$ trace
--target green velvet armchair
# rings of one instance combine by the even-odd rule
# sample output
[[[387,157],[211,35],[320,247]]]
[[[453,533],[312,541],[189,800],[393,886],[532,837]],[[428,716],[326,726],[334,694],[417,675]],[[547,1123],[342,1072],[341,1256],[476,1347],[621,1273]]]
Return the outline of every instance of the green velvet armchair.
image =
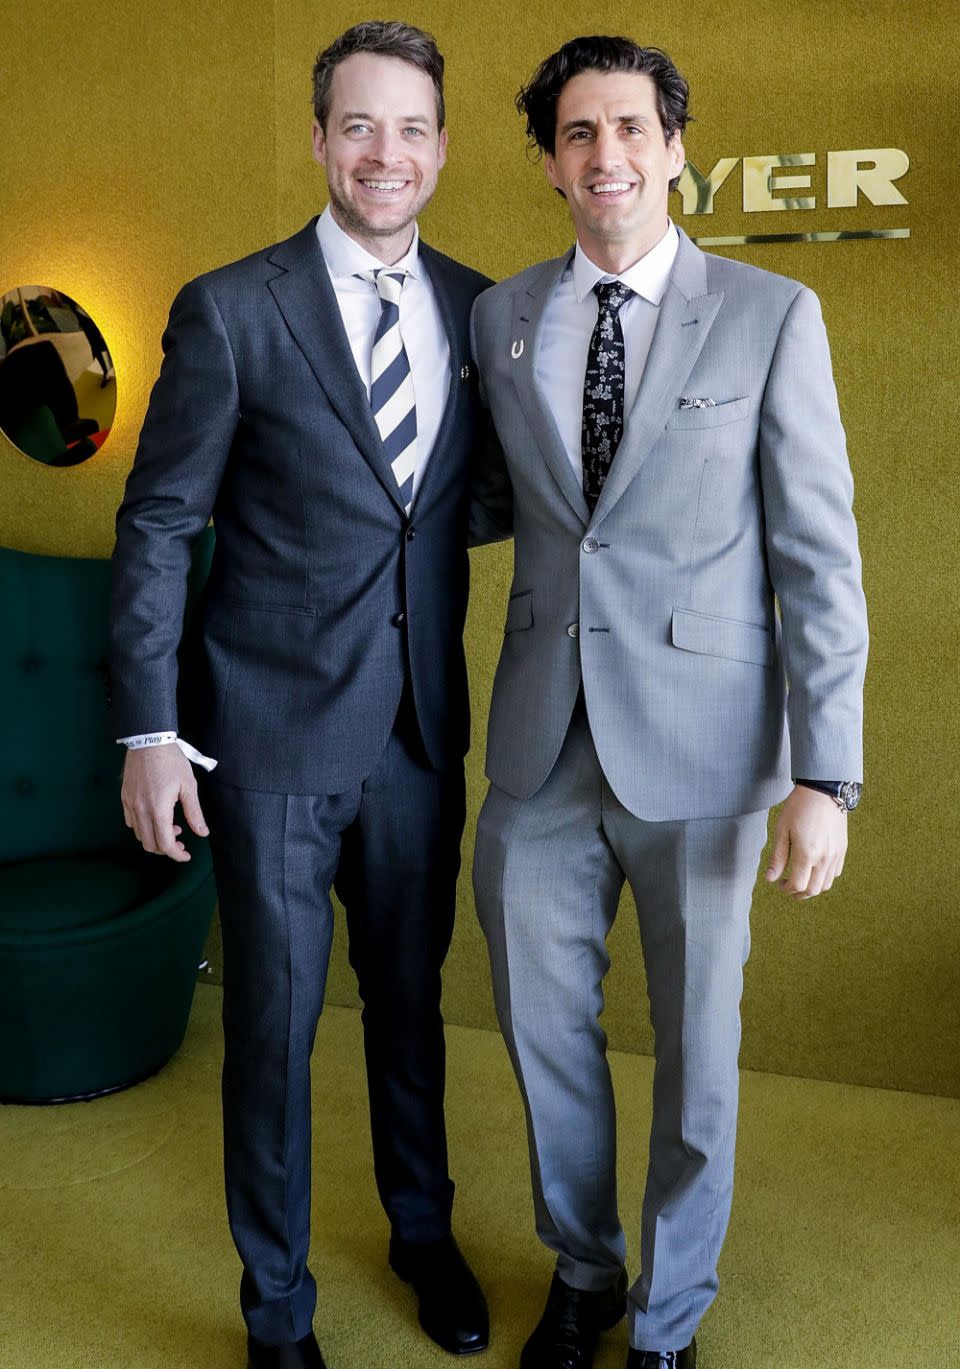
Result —
[[[11,1102],[47,1102],[90,1097],[131,1085],[160,1069],[178,1048],[186,1031],[199,961],[216,902],[207,844],[193,841],[191,863],[181,864],[144,853],[124,824],[119,796],[122,753],[109,734],[104,686],[110,563],[105,561],[41,556],[0,548],[0,929],[0,1100]],[[209,530],[198,546],[194,575],[203,578],[214,536]]]

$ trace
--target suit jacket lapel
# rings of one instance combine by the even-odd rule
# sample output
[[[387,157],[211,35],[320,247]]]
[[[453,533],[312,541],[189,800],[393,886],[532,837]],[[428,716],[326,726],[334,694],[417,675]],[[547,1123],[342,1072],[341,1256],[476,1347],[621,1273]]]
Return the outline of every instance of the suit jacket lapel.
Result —
[[[679,229],[680,245],[667,288],[660,305],[657,323],[636,399],[626,419],[622,438],[591,520],[595,524],[609,512],[638,473],[663,430],[667,420],[699,355],[723,299],[722,291],[708,292],[706,276],[706,257]]]
[[[539,348],[545,311],[556,284],[571,258],[571,252],[561,258],[546,262],[528,288],[515,294],[511,334],[511,357],[508,363],[526,418],[554,479],[580,520],[586,525],[589,518],[588,505],[565,448],[554,418],[537,381],[535,364]]]
[[[386,458],[366,392],[357,369],[317,238],[314,218],[300,233],[276,246],[268,259],[283,271],[266,282],[291,333],[339,417],[399,510],[403,512],[397,481]]]
[[[429,496],[432,485],[438,478],[443,453],[456,420],[463,366],[466,364],[461,340],[465,330],[463,321],[458,325],[444,267],[443,258],[421,240],[419,247],[420,261],[430,280],[450,350],[450,375],[448,391],[439,429],[430,453],[418,451],[418,461],[429,459],[416,494],[413,509],[417,509]]]

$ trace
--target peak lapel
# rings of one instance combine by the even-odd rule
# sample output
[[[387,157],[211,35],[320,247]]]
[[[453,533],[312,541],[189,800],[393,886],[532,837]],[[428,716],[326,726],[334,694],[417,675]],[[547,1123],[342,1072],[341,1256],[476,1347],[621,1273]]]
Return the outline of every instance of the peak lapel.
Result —
[[[397,481],[387,461],[365,389],[358,374],[338,304],[323,258],[312,220],[302,231],[276,247],[269,258],[283,272],[266,283],[293,337],[345,427],[400,512],[404,512]]]
[[[706,257],[680,229],[680,244],[667,289],[660,304],[657,323],[636,399],[627,417],[622,438],[591,520],[595,524],[609,512],[638,473],[663,430],[669,416],[700,353],[723,299],[722,291],[708,292],[706,276]]]
[[[536,281],[526,290],[521,290],[515,295],[510,338],[511,354],[508,362],[519,399],[531,429],[554,479],[584,527],[589,519],[589,509],[580,483],[577,479],[553,416],[537,381],[535,363],[539,348],[544,315],[555,285],[570,259],[569,253],[562,258],[545,263]]]

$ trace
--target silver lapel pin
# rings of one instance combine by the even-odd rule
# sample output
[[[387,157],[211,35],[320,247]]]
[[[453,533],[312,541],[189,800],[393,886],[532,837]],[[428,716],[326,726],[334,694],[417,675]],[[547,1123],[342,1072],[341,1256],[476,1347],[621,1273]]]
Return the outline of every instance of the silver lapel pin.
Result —
[[[518,359],[522,356],[524,349],[524,340],[522,339],[513,342],[511,349],[511,355],[514,360]]]
[[[461,367],[460,376],[461,381],[465,382],[469,380],[471,374],[469,365],[466,364]]]

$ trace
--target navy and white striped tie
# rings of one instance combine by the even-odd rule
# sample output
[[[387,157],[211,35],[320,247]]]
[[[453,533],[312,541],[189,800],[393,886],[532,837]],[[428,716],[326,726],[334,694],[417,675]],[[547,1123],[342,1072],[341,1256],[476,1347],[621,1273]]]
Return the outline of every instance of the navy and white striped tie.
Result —
[[[416,406],[410,366],[400,332],[399,303],[406,272],[381,269],[362,274],[363,278],[372,281],[376,287],[381,301],[381,314],[375,334],[372,352],[370,402],[386,455],[396,479],[405,511],[409,513],[412,504],[417,444]]]

